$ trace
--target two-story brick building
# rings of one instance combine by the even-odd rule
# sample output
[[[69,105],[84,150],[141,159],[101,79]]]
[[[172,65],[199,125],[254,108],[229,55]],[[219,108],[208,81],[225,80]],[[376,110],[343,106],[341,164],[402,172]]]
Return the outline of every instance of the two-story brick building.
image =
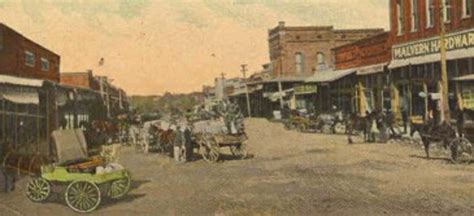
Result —
[[[9,27],[2,23],[0,23],[0,74],[9,75],[18,77],[31,78],[59,82],[60,60],[60,56],[46,48],[36,43]]]
[[[285,26],[285,22],[280,22],[278,26],[268,31],[268,38],[270,59],[273,70],[273,77],[302,77],[311,75],[319,71],[323,71],[333,67],[334,65],[331,49],[336,47],[384,32],[383,29],[354,29],[338,30],[331,26]]]
[[[389,76],[388,65],[391,59],[391,48],[392,44],[389,31],[339,47],[333,49],[335,60],[335,66],[336,70],[354,70],[356,80],[351,77],[342,80],[338,83],[344,83],[351,79],[353,85],[341,85],[331,89],[332,98],[337,98],[336,105],[344,109],[350,104],[351,111],[355,111],[363,115],[368,111],[388,109],[392,109],[391,104],[391,90],[389,82]]]
[[[449,85],[449,102],[451,111],[464,107],[474,109],[474,103],[469,99],[472,95],[474,88],[463,84],[470,80],[469,75],[474,72],[474,21],[473,0],[390,0],[391,30],[390,34],[393,41],[392,54],[392,60],[389,66],[391,73],[392,80],[402,101],[400,107],[408,110],[413,121],[420,121],[427,118],[431,113],[434,118],[439,118],[441,79],[441,63],[440,46],[441,24],[445,25],[446,32],[447,66]]]

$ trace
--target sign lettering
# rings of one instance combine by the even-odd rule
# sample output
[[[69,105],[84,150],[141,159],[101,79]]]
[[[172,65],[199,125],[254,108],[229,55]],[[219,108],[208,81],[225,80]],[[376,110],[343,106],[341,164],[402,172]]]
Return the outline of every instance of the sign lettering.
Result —
[[[404,59],[419,56],[427,55],[441,52],[440,51],[440,41],[439,37],[434,39],[431,39],[413,43],[403,45],[394,47],[392,51],[393,53],[393,59]],[[452,50],[463,49],[467,48],[474,47],[474,31],[469,31],[471,32],[466,32],[449,35],[445,38],[445,44],[448,51]]]

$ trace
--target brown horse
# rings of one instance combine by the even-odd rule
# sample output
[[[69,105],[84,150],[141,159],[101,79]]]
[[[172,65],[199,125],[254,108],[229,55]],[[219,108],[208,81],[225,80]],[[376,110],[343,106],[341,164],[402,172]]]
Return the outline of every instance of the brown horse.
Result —
[[[430,158],[429,150],[431,142],[442,142],[445,149],[447,149],[448,146],[450,141],[456,138],[456,132],[454,128],[450,125],[448,123],[444,122],[441,124],[436,124],[434,120],[429,120],[424,124],[420,126],[419,131],[424,147],[425,152],[428,159]]]
[[[375,111],[370,113],[368,112],[367,111],[366,116],[360,116],[355,113],[349,114],[349,115],[346,119],[346,128],[348,136],[348,142],[349,144],[353,144],[352,135],[353,135],[358,132],[363,133],[364,141],[365,142],[375,142],[375,135],[371,130],[372,124],[376,123],[377,119],[381,117],[380,116],[377,111],[376,113]]]
[[[161,153],[168,154],[171,156],[172,156],[173,150],[173,145],[176,137],[176,133],[175,131],[170,129],[164,130],[160,128],[157,129],[158,146],[160,150]]]

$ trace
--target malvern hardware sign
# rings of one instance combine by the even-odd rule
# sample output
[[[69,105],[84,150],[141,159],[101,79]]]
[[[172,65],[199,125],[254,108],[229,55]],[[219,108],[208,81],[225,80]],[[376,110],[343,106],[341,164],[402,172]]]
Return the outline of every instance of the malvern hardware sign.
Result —
[[[404,59],[419,56],[427,55],[441,52],[440,51],[440,40],[438,36],[437,38],[420,41],[412,43],[394,46],[393,51],[393,59]],[[472,31],[458,33],[447,35],[446,39],[445,39],[447,50],[452,50],[463,49],[467,48],[474,47],[474,30],[470,30]]]

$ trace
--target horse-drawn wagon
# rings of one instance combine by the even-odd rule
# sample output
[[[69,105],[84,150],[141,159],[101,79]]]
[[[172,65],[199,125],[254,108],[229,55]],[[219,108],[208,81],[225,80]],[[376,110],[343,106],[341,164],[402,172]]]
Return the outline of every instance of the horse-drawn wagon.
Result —
[[[42,202],[47,200],[53,192],[63,193],[67,205],[76,212],[85,213],[91,212],[97,208],[101,202],[101,198],[106,196],[115,199],[121,198],[129,191],[131,183],[131,178],[130,174],[124,167],[119,164],[111,162],[109,157],[104,156],[100,156],[87,157],[87,148],[84,136],[81,130],[64,130],[53,132],[57,156],[54,163],[44,165],[35,173],[31,173],[33,176],[26,188],[26,195],[32,202]],[[6,163],[11,163],[13,159],[6,158]]]
[[[221,148],[225,147],[229,147],[230,151],[232,155],[240,159],[244,159],[248,156],[247,147],[247,136],[243,129],[235,130],[233,125],[229,128],[225,125],[224,121],[216,120],[204,120],[202,121],[194,122],[192,129],[192,136],[193,142],[198,149],[204,160],[211,162],[217,162],[221,154]]]

